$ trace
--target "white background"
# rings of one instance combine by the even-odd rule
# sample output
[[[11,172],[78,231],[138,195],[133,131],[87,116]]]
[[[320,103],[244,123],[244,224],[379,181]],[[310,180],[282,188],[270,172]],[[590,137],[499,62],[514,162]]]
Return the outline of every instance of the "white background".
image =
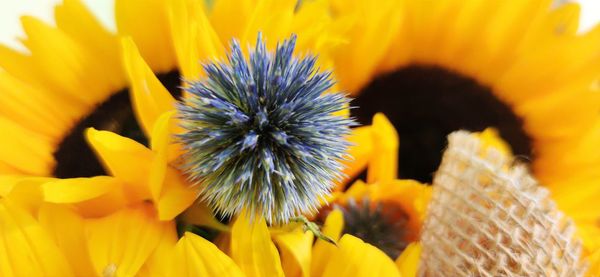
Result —
[[[12,46],[19,49],[20,47],[17,37],[22,36],[22,30],[19,21],[20,16],[26,14],[35,16],[48,22],[52,22],[53,6],[62,0],[0,0],[0,43]],[[584,31],[589,29],[600,21],[600,0],[576,0],[582,5],[580,31]],[[82,0],[110,30],[114,30],[113,8],[114,0]],[[564,0],[556,0],[560,2],[567,2]],[[526,0],[515,0],[518,1],[528,1]]]

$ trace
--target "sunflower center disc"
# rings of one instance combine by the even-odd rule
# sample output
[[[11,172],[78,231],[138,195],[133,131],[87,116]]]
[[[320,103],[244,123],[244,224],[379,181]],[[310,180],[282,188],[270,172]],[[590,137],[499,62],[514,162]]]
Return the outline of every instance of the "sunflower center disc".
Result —
[[[513,113],[510,107],[496,98],[491,89],[480,84],[475,80],[438,67],[424,66],[409,66],[388,74],[378,77],[363,89],[352,104],[358,108],[351,111],[361,124],[370,124],[374,113],[383,112],[396,128],[400,138],[398,174],[400,178],[411,179],[430,183],[434,172],[440,164],[442,153],[446,145],[446,135],[457,130],[481,131],[488,127],[496,128],[503,139],[509,143],[515,155],[530,159],[532,155],[531,141],[528,135],[524,132],[522,120]]]
[[[143,144],[147,145],[147,139],[138,124],[132,109],[132,105],[128,87],[114,94],[105,101],[97,106],[95,110],[77,123],[59,144],[57,149],[54,153],[56,164],[53,175],[59,178],[65,178],[88,177],[106,174],[101,164],[87,143],[84,136],[84,132],[88,127],[93,127],[99,130],[105,130],[114,132],[137,141]],[[177,97],[182,93],[179,88],[180,82],[180,76],[178,71],[173,71],[168,73],[158,75],[158,78],[171,94]]]
[[[408,244],[406,237],[409,231],[407,227],[408,220],[408,216],[399,206],[386,203],[376,203],[372,204],[368,199],[364,199],[358,203],[352,198],[345,207],[341,207],[344,217],[344,228],[343,233],[350,234],[359,238],[368,243],[372,244],[393,259],[396,259]]]

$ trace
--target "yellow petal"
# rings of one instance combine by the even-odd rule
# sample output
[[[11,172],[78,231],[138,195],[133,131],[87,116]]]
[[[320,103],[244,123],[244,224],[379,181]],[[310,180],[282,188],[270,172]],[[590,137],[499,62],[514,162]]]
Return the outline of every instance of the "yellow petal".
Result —
[[[149,183],[150,190],[157,207],[159,220],[170,220],[181,213],[191,205],[192,205],[199,195],[196,187],[187,182],[186,178],[177,170],[169,165],[171,161],[179,156],[180,149],[178,144],[173,144],[174,128],[174,112],[167,112],[160,116],[154,127],[151,144],[154,155],[152,162]]]
[[[86,225],[86,230],[92,263],[97,274],[101,274],[109,272],[117,274],[113,276],[134,276],[150,256],[157,246],[169,228],[175,228],[174,222],[161,222],[157,220],[150,205],[145,204],[129,209],[122,210],[118,212],[103,218],[89,220]]]
[[[363,127],[353,128],[352,133],[348,138],[348,140],[351,145],[348,150],[348,154],[351,160],[347,161],[342,161],[345,167],[343,172],[347,177],[338,184],[337,183],[336,189],[342,190],[346,186],[348,181],[353,179],[365,169],[369,161],[371,160],[373,152],[373,147],[372,126],[365,126]]]
[[[82,112],[81,107],[70,105],[61,100],[61,97],[43,88],[36,87],[30,83],[24,82],[5,72],[0,72],[0,99],[2,106],[0,114],[5,116],[35,132],[50,138],[58,138],[63,136],[66,131],[67,127],[71,125],[75,117],[79,117]]]
[[[344,235],[338,243],[338,247],[331,257],[326,267],[322,276],[326,277],[333,276],[337,277],[350,276],[401,276],[394,262],[384,253],[375,247],[351,235]]]
[[[52,154],[54,149],[52,143],[45,137],[29,130],[18,124],[3,117],[0,117],[0,129],[11,136],[3,136],[0,140],[2,147],[0,147],[0,159],[15,168],[29,174],[43,176],[48,175],[55,163]]]
[[[165,181],[161,195],[156,202],[159,218],[161,220],[170,220],[172,219],[181,213],[187,208],[192,205],[199,195],[197,191],[197,187],[192,186],[186,181],[184,176],[179,173],[179,171],[169,167],[167,170]]]
[[[115,16],[117,28],[119,34],[132,36],[133,42],[138,46],[143,57],[153,71],[158,72],[167,72],[175,68],[175,59],[172,40],[167,15],[166,0],[115,0]]]
[[[162,237],[156,248],[146,262],[138,274],[138,276],[147,276],[151,277],[156,276],[167,277],[172,276],[170,272],[172,267],[173,253],[175,246],[178,240],[177,230],[174,228],[168,228],[165,233]]]
[[[173,129],[175,112],[171,111],[160,115],[157,120],[152,132],[151,147],[155,155],[152,161],[149,183],[150,190],[155,201],[159,198],[165,178],[166,172],[170,162],[178,157],[180,151],[179,144],[173,144]]]
[[[235,37],[241,37],[248,20],[257,2],[253,0],[221,0],[219,1],[215,1],[210,14],[210,20],[220,38],[221,41],[227,42]],[[234,14],[237,16],[230,16]]]
[[[398,148],[399,146],[398,135],[394,127],[384,114],[378,112],[373,118],[372,130],[373,142],[373,154],[369,163],[367,175],[367,183],[384,182],[391,181],[396,178],[398,165]]]
[[[400,272],[402,277],[416,277],[417,275],[418,267],[420,262],[421,246],[418,242],[413,242],[406,247],[402,253],[396,260],[395,262]]]
[[[224,52],[224,48],[214,29],[206,16],[202,1],[177,0],[169,2],[169,16],[176,54],[180,68],[185,79],[190,80],[195,80],[199,78],[203,75],[201,64],[208,59],[214,60],[220,58]],[[228,16],[227,19],[232,19],[240,14],[236,14],[236,16]]]
[[[201,237],[191,233],[186,232],[175,247],[172,267],[171,276],[244,276],[239,267],[234,263],[232,259],[222,252],[212,243]]]
[[[12,190],[18,181],[24,178],[23,176],[17,175],[0,175],[0,197],[6,197]]]
[[[31,50],[33,65],[42,73],[39,78],[43,78],[43,84],[55,93],[60,94],[66,103],[84,105],[89,108],[107,98],[110,92],[117,88],[104,78],[103,71],[96,67],[96,57],[63,31],[47,24],[36,18],[24,15],[21,19],[23,27],[28,39],[22,42]]]
[[[11,202],[6,197],[0,200],[0,275],[5,276],[73,276],[73,272],[69,266],[65,257],[48,234],[32,216]]]
[[[597,250],[587,257],[588,263],[589,263],[589,267],[587,271],[585,276],[593,277],[598,276],[600,276],[600,249],[597,249]]]
[[[269,232],[264,218],[254,218],[251,222],[245,213],[241,213],[238,217],[233,225],[231,235],[231,256],[236,263],[247,276],[284,276],[279,255],[275,246],[271,240]]]
[[[253,10],[244,26],[245,27],[240,37],[241,46],[249,43],[254,44],[257,38],[259,32],[263,32],[263,37],[267,39],[267,45],[271,48],[275,46],[279,40],[288,38],[291,34],[290,29],[292,22],[297,1],[291,0],[260,0],[255,3]]]
[[[123,186],[122,182],[113,177],[103,176],[96,176],[98,177],[84,178],[59,179],[45,183],[42,186],[45,201],[52,203],[65,204],[73,204],[77,208],[78,212],[87,217],[95,217],[107,215],[127,205],[127,201],[123,193]]]
[[[94,272],[85,238],[84,227],[84,222],[80,215],[63,205],[51,204],[45,204],[40,207],[38,218],[41,224],[54,240],[59,249],[64,253],[68,262],[77,276],[93,276]]]
[[[479,133],[474,133],[482,142],[485,148],[489,147],[494,148],[499,151],[503,153],[509,155],[513,155],[510,147],[500,136],[498,132],[495,128],[486,128],[485,130]]]
[[[124,76],[119,54],[119,48],[117,36],[107,31],[85,6],[78,0],[65,0],[55,7],[55,17],[56,25],[63,31],[93,54],[94,58],[94,67],[98,69],[102,74],[101,76],[111,84],[112,91],[118,91],[124,84]]]
[[[303,233],[300,228],[291,232],[286,232],[275,236],[275,241],[279,247],[279,250],[281,255],[282,265],[286,277],[301,276],[305,277],[310,276],[311,262],[311,253],[313,241],[313,233],[308,231]]]
[[[75,203],[95,198],[108,192],[118,187],[118,182],[115,178],[106,176],[96,176],[98,177],[84,178],[60,179],[43,184],[42,188],[44,195],[44,199],[49,202],[56,203]]]
[[[331,257],[336,250],[336,246],[323,240],[317,240],[313,248],[311,267],[311,276],[321,276]],[[335,241],[339,240],[342,231],[344,227],[344,222],[343,213],[339,210],[333,209],[327,217],[322,231],[325,235],[331,238]]]
[[[150,173],[150,165],[153,158],[153,153],[144,146],[133,140],[108,131],[99,131],[91,128],[86,130],[86,137],[89,143],[102,161],[106,169],[114,176],[127,183],[126,189],[127,197],[133,201],[152,198],[148,185],[148,177]]]
[[[52,178],[36,177],[25,177],[18,179],[13,179],[15,183],[12,186],[12,188],[7,196],[13,203],[19,206],[27,211],[32,214],[36,214],[39,207],[43,202],[43,195],[41,187],[43,183],[53,180]]]
[[[210,227],[210,228],[224,232],[230,232],[229,227],[220,222],[215,218],[211,209],[202,202],[199,202],[194,204],[186,210],[181,216],[181,220],[187,223],[200,226]]]
[[[121,40],[121,44],[123,53],[123,61],[131,87],[130,92],[133,102],[136,116],[142,127],[146,135],[150,135],[159,116],[164,113],[175,109],[175,100],[154,74],[147,64],[145,63],[132,39],[129,37]]]

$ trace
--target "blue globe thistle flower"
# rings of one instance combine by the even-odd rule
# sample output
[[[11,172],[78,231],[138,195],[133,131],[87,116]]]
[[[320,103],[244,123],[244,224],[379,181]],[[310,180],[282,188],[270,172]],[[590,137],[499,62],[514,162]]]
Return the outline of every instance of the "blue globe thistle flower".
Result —
[[[325,93],[334,83],[329,72],[320,72],[315,68],[316,56],[297,57],[293,55],[296,39],[295,35],[278,45],[275,53],[268,52],[260,33],[255,48],[246,60],[238,41],[233,40],[227,62],[213,62],[203,65],[207,76],[204,80],[190,83],[186,90],[191,95],[177,107],[184,131],[180,137],[185,149],[183,168],[193,182],[200,186],[200,198],[222,215],[236,215],[244,210],[252,217],[262,214],[268,222],[275,224],[285,223],[297,216],[315,211],[323,198],[330,190],[334,180],[341,178],[342,160],[346,158],[345,154],[349,143],[343,138],[349,134],[353,120],[335,113],[348,107],[350,100],[344,93]]]

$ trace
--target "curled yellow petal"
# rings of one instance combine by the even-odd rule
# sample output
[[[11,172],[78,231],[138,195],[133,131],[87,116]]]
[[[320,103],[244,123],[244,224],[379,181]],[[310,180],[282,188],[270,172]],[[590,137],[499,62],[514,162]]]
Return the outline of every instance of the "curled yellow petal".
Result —
[[[155,124],[161,114],[175,109],[175,100],[168,91],[162,84],[141,56],[135,44],[132,39],[128,37],[121,40],[121,45],[123,53],[123,60],[127,74],[131,87],[130,91],[136,116],[141,124],[142,128],[147,136],[151,134]]]
[[[290,232],[285,232],[274,237],[274,239],[278,246],[281,254],[282,265],[285,275],[289,277],[294,276],[301,276],[305,277],[310,276],[311,260],[311,256],[314,234],[308,231],[306,232],[301,231],[302,227]]]
[[[96,176],[98,177],[84,178],[59,179],[44,183],[41,188],[45,201],[52,203],[65,204],[72,204],[77,208],[78,212],[87,217],[92,217],[105,216],[122,208],[129,203],[124,194],[122,181],[112,177],[104,176]]]
[[[367,183],[371,184],[377,182],[385,182],[393,180],[396,178],[398,165],[398,154],[399,140],[397,132],[391,122],[381,113],[377,113],[373,118],[372,130],[373,142],[373,154],[369,163],[367,175]]]
[[[150,172],[150,165],[153,158],[153,153],[141,144],[133,140],[108,131],[99,131],[93,128],[90,128],[85,131],[86,138],[101,160],[108,171],[114,176],[127,183],[126,190],[129,198],[133,200],[141,200],[151,198],[151,194],[148,185],[148,176]]]
[[[231,249],[231,256],[236,263],[245,274],[247,276],[284,276],[278,252],[275,246],[271,240],[270,234],[264,218],[255,218],[251,221],[245,213],[241,213],[234,223],[232,228],[230,245]]]

